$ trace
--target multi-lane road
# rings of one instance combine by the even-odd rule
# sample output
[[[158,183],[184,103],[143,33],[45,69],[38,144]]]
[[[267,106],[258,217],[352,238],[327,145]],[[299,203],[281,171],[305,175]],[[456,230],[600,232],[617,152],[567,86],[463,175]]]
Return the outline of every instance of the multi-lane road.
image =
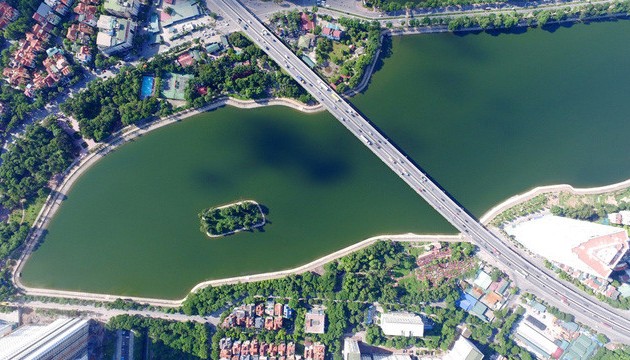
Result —
[[[548,300],[563,299],[577,319],[606,334],[613,340],[630,343],[630,318],[621,311],[616,310],[588,296],[570,284],[560,281],[526,256],[511,247],[492,233],[473,217],[412,161],[407,158],[395,145],[347,102],[343,99],[271,32],[246,8],[236,0],[222,0],[222,10],[235,21],[239,23],[246,34],[275,61],[295,79],[354,135],[418,194],[465,236],[470,237],[478,246],[492,254],[499,263],[512,270],[521,283],[529,283]]]

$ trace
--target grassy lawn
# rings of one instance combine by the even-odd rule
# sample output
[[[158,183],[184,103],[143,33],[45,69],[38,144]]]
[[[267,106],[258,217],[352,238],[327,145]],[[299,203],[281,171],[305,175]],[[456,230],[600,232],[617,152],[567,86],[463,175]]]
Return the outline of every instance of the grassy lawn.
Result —
[[[424,246],[412,247],[411,245],[407,250],[409,254],[415,257],[417,257],[422,254],[426,251]]]
[[[335,57],[340,59],[344,59],[343,50],[348,51],[348,46],[345,45],[338,42],[333,41],[333,50],[331,54],[331,59]]]
[[[582,203],[592,205],[601,205],[611,203],[613,199],[618,202],[625,201],[630,195],[630,188],[623,190],[601,194],[591,195],[577,195],[566,192],[561,192],[559,195],[559,205],[566,207],[571,207]]]
[[[34,201],[26,205],[25,213],[24,222],[32,225],[34,222],[39,212],[43,206],[45,202],[48,195],[48,191],[44,196],[37,197]],[[21,222],[22,218],[22,209],[18,208],[9,215],[9,221]]]

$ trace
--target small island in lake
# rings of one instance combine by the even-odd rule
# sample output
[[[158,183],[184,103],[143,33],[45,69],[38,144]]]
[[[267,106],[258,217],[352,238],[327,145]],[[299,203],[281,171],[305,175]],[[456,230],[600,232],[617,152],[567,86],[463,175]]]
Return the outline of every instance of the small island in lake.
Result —
[[[219,237],[233,234],[238,232],[252,229],[264,226],[266,222],[265,216],[260,205],[256,202],[251,200],[246,200],[222,206],[205,209],[199,214],[201,225],[201,231],[205,233],[210,237]]]

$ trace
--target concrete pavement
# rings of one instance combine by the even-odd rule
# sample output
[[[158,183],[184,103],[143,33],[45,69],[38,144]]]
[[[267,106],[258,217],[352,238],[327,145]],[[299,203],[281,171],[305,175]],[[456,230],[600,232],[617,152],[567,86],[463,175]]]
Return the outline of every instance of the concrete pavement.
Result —
[[[191,321],[201,323],[207,323],[216,326],[219,322],[219,317],[215,316],[191,316],[183,314],[169,314],[159,311],[137,310],[130,310],[108,309],[104,307],[99,307],[91,305],[78,305],[72,304],[50,303],[38,301],[28,301],[26,302],[16,302],[11,305],[39,309],[55,310],[70,311],[76,311],[89,314],[95,319],[106,322],[113,317],[120,315],[137,315],[176,321]]]

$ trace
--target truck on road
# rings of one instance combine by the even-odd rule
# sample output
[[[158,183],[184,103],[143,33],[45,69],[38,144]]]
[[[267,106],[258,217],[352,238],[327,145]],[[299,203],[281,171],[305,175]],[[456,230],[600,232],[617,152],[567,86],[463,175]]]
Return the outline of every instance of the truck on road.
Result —
[[[361,140],[365,142],[368,145],[372,145],[372,142],[363,135],[360,135]]]
[[[319,79],[319,84],[322,89],[326,91],[330,91],[330,90],[326,85],[325,83],[320,80]]]

